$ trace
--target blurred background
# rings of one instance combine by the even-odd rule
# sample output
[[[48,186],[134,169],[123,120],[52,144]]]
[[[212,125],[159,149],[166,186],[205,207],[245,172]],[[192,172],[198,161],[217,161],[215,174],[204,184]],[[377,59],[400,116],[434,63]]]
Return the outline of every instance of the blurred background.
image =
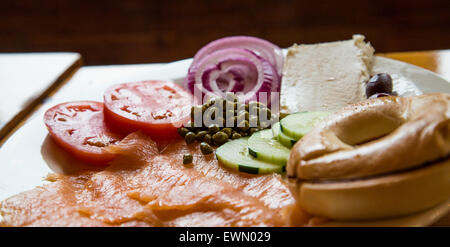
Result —
[[[119,1],[109,0],[84,1],[80,0],[45,1],[33,0],[2,0],[0,8],[0,52],[22,52],[73,51],[81,53],[86,65],[167,62],[192,57],[198,49],[210,41],[229,35],[251,35],[266,39],[282,47],[287,47],[295,43],[310,43],[348,39],[355,33],[363,33],[379,52],[445,49],[450,49],[450,0],[403,0],[351,1],[347,0],[331,1],[294,1],[234,0],[172,1],[140,0]]]

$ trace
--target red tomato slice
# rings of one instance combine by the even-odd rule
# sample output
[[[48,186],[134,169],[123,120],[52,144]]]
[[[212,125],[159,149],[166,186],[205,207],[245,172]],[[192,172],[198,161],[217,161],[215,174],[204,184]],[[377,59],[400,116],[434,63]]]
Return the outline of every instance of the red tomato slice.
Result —
[[[175,83],[160,81],[144,81],[138,82],[120,84],[109,88],[104,94],[105,114],[106,123],[111,126],[117,131],[124,133],[129,133],[137,130],[141,130],[150,135],[156,141],[165,141],[178,137],[176,129],[185,123],[190,119],[190,110],[194,100],[191,94]]]
[[[108,161],[112,160],[115,155],[107,151],[106,147],[119,141],[123,138],[123,135],[114,133],[105,125],[103,110],[103,103],[91,101],[76,101],[59,104],[47,110],[44,116],[44,121],[53,140],[64,149],[80,160],[95,165],[106,165]]]

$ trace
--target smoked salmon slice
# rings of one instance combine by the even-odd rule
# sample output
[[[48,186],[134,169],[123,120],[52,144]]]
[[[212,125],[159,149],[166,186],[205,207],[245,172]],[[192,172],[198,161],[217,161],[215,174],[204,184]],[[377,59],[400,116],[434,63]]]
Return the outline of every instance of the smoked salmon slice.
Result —
[[[308,222],[308,216],[297,207],[287,184],[279,174],[259,175],[248,175],[229,170],[221,166],[213,155],[202,155],[197,144],[187,145],[181,140],[169,145],[162,151],[158,151],[156,144],[146,135],[137,132],[131,134],[118,144],[109,149],[119,155],[108,168],[99,172],[92,171],[74,175],[60,175],[54,174],[49,177],[53,182],[19,194],[2,201],[0,205],[1,225],[6,226],[290,226],[294,214],[296,225],[302,225]],[[182,165],[182,155],[187,152],[194,154],[193,165]]]

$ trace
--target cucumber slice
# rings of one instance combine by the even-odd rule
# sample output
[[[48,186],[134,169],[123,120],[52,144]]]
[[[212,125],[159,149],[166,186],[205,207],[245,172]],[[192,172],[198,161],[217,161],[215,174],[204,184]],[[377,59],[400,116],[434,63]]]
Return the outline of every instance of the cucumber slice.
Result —
[[[274,136],[276,136],[278,141],[284,146],[288,148],[292,148],[292,147],[296,142],[296,140],[284,134],[280,129],[280,122],[276,123],[272,126],[272,132]]]
[[[281,165],[286,165],[290,150],[284,146],[273,137],[272,130],[268,129],[266,130],[262,130],[255,133],[248,139],[248,143],[249,153],[251,155],[259,160],[266,161],[270,163]]]
[[[216,152],[216,156],[220,163],[226,166],[239,171],[242,172],[255,174],[272,173],[274,172],[281,173],[285,171],[285,166],[272,164],[267,162],[261,161],[256,159],[249,154],[248,147],[248,138],[241,138],[228,142],[217,148]]]
[[[331,113],[327,112],[300,112],[298,113],[292,114],[284,118],[280,121],[280,125],[281,131],[288,136],[292,137],[293,139],[298,140],[308,133],[309,131],[325,117]]]

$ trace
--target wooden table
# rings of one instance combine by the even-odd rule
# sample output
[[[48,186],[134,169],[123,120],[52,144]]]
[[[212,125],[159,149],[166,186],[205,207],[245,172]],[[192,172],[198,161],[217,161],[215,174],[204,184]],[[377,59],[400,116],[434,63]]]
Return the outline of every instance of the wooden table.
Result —
[[[89,83],[90,80],[96,80],[100,85],[99,80],[120,80],[121,76],[134,79],[139,80],[142,73],[147,68],[158,66],[162,64],[144,64],[142,65],[131,65],[109,66],[92,66],[82,67],[71,73],[66,73],[66,77],[60,85],[70,85],[73,90],[73,88],[82,87],[83,82]],[[376,54],[378,55],[399,60],[422,67],[435,72],[439,74],[446,79],[450,81],[450,50],[440,50],[438,51],[431,51],[409,52],[394,53]],[[450,226],[450,214],[447,215],[433,225],[434,226]],[[26,121],[26,116],[6,137],[0,140],[0,149],[5,140]],[[86,97],[95,100],[101,100],[101,98],[97,99],[97,97],[87,94]],[[38,105],[33,108],[37,111],[41,110]],[[157,76],[157,74],[146,74],[150,77]],[[52,91],[55,92],[61,87],[58,87]],[[32,115],[32,112],[27,115]]]

